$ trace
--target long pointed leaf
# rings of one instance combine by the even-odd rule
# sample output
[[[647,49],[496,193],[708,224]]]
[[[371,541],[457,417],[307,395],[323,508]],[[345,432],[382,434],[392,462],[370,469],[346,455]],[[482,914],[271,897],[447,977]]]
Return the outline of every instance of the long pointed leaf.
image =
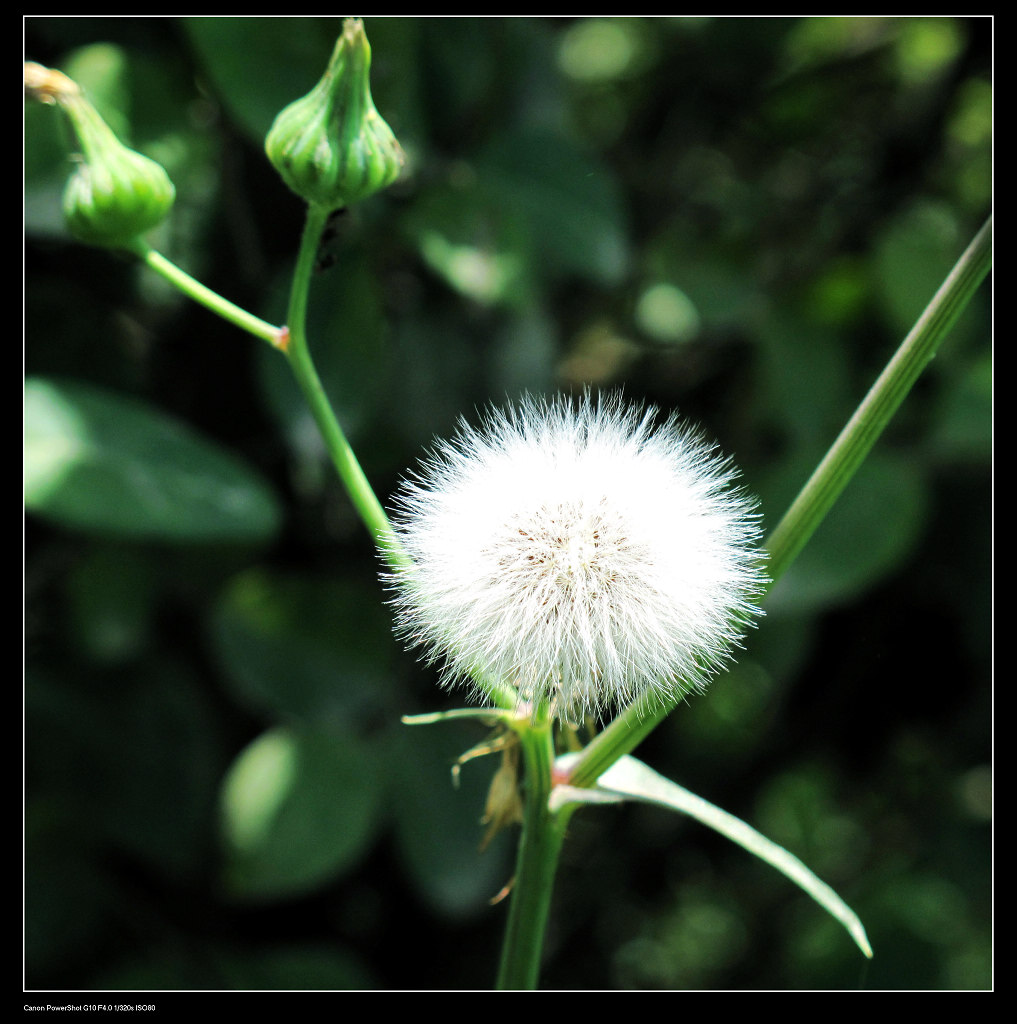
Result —
[[[866,957],[872,958],[873,953],[861,921],[845,902],[796,857],[755,830],[745,822],[662,776],[634,757],[625,755],[600,776],[597,786],[588,789],[563,785],[554,788],[549,799],[550,809],[555,812],[570,803],[605,803],[627,798],[653,803],[687,814],[730,839],[771,865],[798,885],[844,926]],[[558,757],[556,766],[566,771],[577,755],[571,754]]]

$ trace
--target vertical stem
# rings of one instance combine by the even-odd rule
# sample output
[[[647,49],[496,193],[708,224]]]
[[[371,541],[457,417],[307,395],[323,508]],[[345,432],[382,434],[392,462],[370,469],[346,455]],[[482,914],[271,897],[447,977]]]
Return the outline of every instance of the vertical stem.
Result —
[[[531,990],[537,987],[544,936],[567,813],[553,816],[548,807],[554,757],[551,720],[545,708],[519,729],[526,783],[523,825],[518,848],[516,870],[496,988],[503,990]]]

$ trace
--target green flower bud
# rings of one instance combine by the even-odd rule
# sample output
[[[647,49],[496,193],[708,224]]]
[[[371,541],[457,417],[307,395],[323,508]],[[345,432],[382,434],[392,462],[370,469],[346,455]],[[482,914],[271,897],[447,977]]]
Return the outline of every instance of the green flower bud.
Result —
[[[69,228],[76,237],[90,244],[114,247],[125,246],[166,219],[175,200],[175,189],[166,172],[158,163],[123,145],[93,107],[79,94],[61,100],[61,105],[71,121],[80,143],[84,158],[67,184],[63,199],[64,216]]]
[[[175,198],[175,189],[164,169],[154,161],[124,146],[84,96],[76,83],[61,72],[27,61],[24,66],[25,95],[44,103],[60,106],[70,121],[82,151],[83,158],[65,189],[63,205],[66,220],[72,234],[91,244],[115,247],[127,246],[137,237],[157,225],[168,215]]]
[[[371,50],[360,18],[347,19],[324,76],[310,93],[286,107],[277,117],[266,139],[266,153],[289,187],[307,202],[331,210],[359,201],[395,182],[406,159],[396,137],[374,107],[369,82]]]

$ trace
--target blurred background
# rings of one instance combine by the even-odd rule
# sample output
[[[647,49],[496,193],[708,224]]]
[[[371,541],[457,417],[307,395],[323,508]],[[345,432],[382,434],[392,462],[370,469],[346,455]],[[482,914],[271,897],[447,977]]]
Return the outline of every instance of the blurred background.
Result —
[[[65,236],[59,206],[72,144],[56,109],[26,104],[25,987],[45,989],[466,989],[492,985],[507,905],[489,903],[511,877],[514,831],[477,852],[493,757],[467,763],[457,790],[449,777],[454,758],[486,737],[476,723],[407,728],[399,716],[462,705],[392,639],[377,563],[277,353],[189,302],[123,255],[84,247]],[[409,155],[402,181],[338,219],[312,290],[312,348],[346,431],[383,500],[434,437],[520,393],[607,386],[696,420],[738,463],[771,529],[991,209],[991,18],[733,18],[625,19],[367,18],[375,102]],[[829,519],[773,594],[736,667],[668,719],[637,753],[653,767],[750,823],[803,859],[861,915],[876,954],[868,965],[838,924],[784,878],[697,823],[649,806],[582,810],[574,817],[554,899],[542,987],[565,989],[983,989],[991,986],[991,287],[986,283]],[[123,138],[167,167],[179,194],[174,214],[150,241],[207,285],[279,324],[304,212],[262,155],[274,114],[318,81],[342,25],[338,18],[25,18],[25,56],[74,76]]]

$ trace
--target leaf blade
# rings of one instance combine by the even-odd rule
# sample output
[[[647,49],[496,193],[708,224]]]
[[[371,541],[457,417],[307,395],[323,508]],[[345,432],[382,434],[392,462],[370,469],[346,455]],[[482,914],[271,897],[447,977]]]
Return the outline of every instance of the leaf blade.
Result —
[[[745,822],[659,774],[634,757],[625,755],[600,776],[597,786],[589,790],[566,786],[556,786],[551,795],[551,810],[558,810],[570,803],[602,803],[613,797],[635,799],[660,805],[686,814],[718,832],[778,870],[801,888],[843,925],[865,956],[871,960],[873,953],[861,920],[830,886],[821,880],[798,858],[754,829]],[[557,759],[557,766],[566,771],[577,755],[565,755]]]

